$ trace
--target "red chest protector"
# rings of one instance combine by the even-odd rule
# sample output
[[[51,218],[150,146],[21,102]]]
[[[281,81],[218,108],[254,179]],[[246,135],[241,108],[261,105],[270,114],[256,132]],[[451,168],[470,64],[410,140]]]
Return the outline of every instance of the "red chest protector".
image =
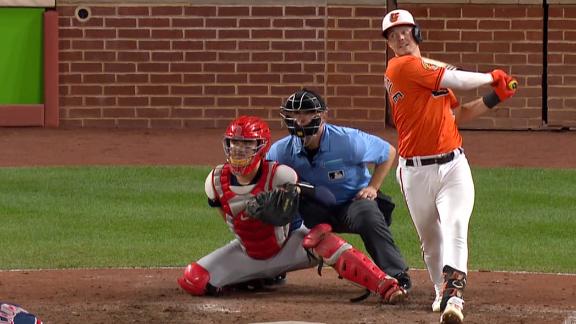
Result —
[[[289,226],[279,227],[264,223],[248,216],[244,212],[246,201],[263,191],[270,191],[272,188],[272,181],[278,164],[274,162],[264,161],[261,166],[262,170],[260,178],[253,189],[248,194],[238,194],[232,191],[230,187],[230,182],[232,174],[228,164],[221,165],[215,168],[213,174],[212,183],[216,194],[226,215],[226,222],[231,230],[242,245],[246,253],[251,257],[255,259],[267,259],[278,253],[282,247],[288,236]]]

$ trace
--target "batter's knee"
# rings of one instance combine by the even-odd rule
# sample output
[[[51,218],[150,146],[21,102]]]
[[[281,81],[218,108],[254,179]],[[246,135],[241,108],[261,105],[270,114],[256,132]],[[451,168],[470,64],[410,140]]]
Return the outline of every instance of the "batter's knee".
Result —
[[[208,271],[197,263],[192,263],[187,266],[184,272],[183,276],[178,279],[178,283],[182,289],[193,295],[197,296],[201,296],[207,294],[207,286],[209,285],[210,275]]]

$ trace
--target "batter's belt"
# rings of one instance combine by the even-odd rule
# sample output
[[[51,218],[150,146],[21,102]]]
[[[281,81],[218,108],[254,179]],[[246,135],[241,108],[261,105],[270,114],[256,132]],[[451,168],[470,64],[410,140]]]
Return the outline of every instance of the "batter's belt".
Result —
[[[443,154],[437,156],[425,158],[420,158],[420,165],[423,166],[435,164],[444,164],[452,161],[456,156],[456,152],[459,152],[461,155],[464,151],[464,148],[459,148],[449,153]],[[405,161],[406,166],[413,166],[418,165],[418,164],[415,159],[406,159],[406,163]]]

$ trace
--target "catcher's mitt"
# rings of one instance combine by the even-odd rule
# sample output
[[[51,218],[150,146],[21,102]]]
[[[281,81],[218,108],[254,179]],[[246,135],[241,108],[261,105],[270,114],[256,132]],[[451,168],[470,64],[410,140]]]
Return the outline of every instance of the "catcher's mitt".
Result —
[[[263,222],[276,226],[283,226],[290,223],[294,218],[298,210],[299,204],[299,191],[297,185],[288,183],[280,187],[277,188],[272,191],[258,193],[260,194],[248,201],[245,212],[246,212],[248,216],[261,220]]]

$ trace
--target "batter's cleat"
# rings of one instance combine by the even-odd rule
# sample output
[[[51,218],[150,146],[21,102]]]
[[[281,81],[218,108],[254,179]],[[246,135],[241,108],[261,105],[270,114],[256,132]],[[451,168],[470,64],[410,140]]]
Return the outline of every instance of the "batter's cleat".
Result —
[[[448,301],[445,309],[441,316],[440,323],[443,324],[462,324],[464,317],[462,311],[463,311],[464,301],[462,298],[456,297],[451,297]]]
[[[440,312],[441,310],[441,303],[442,297],[441,295],[437,295],[433,303],[432,304],[432,311],[435,312]]]

